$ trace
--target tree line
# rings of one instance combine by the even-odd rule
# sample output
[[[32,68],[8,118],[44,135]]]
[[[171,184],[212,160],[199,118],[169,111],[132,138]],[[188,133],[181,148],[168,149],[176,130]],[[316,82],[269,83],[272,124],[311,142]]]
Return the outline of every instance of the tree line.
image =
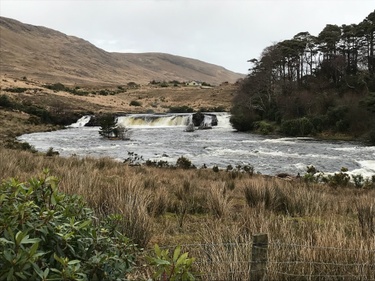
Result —
[[[251,64],[247,77],[241,81],[239,90],[234,100],[231,121],[234,127],[239,131],[262,130],[269,132],[277,129],[279,133],[295,136],[327,133],[334,134],[344,134],[356,137],[365,137],[375,142],[375,57],[374,53],[375,33],[375,9],[364,20],[357,24],[344,24],[340,26],[331,24],[327,24],[317,37],[307,32],[300,32],[290,39],[283,40],[265,48],[259,58],[248,60]]]

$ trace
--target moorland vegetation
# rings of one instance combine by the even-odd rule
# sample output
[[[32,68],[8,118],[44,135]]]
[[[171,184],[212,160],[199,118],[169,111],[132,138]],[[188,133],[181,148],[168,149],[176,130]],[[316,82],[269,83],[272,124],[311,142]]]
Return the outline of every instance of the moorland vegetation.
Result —
[[[175,165],[159,162],[146,161],[143,165],[132,165],[132,160],[121,163],[108,158],[60,157],[51,149],[46,153],[37,152],[30,144],[15,142],[15,136],[28,132],[56,129],[65,122],[56,122],[62,111],[61,104],[56,105],[57,99],[74,108],[68,101],[79,96],[81,102],[72,101],[82,112],[97,111],[101,108],[85,102],[98,96],[104,99],[129,95],[126,106],[135,98],[145,101],[148,94],[141,89],[122,88],[88,94],[83,88],[70,87],[67,100],[38,88],[22,87],[9,88],[0,95],[0,190],[0,280],[148,280],[250,280],[251,241],[254,234],[267,233],[269,238],[266,280],[375,280],[375,177],[365,179],[360,175],[349,176],[345,168],[333,175],[324,175],[311,166],[306,168],[306,174],[299,177],[281,178],[254,174],[254,167],[198,168],[185,157],[179,158]],[[321,34],[319,44],[313,43],[316,38],[306,33],[265,49],[260,60],[253,60],[254,66],[247,78],[243,80],[233,108],[233,124],[240,130],[257,130],[263,133],[273,133],[276,127],[285,134],[294,135],[340,133],[361,136],[371,131],[374,120],[374,61],[363,53],[368,46],[373,48],[374,38],[370,33],[349,35],[373,27],[373,12],[361,24],[342,27],[328,25]],[[205,106],[218,107],[215,101],[220,95],[217,89],[210,90]],[[166,110],[191,110],[180,100],[168,107],[152,107]],[[102,126],[104,136],[114,128],[112,116]],[[66,91],[66,85],[54,84],[52,91]],[[139,106],[130,106],[144,111],[146,101]],[[103,112],[117,111],[107,106]],[[352,120],[363,121],[355,126]],[[316,116],[323,120],[314,122]],[[47,100],[52,94],[54,101]],[[166,101],[158,99],[158,104]]]

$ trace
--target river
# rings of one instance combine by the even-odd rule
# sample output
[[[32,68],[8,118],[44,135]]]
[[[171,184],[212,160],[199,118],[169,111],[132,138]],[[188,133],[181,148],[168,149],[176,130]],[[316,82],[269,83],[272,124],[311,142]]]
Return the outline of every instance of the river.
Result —
[[[217,113],[218,125],[206,130],[196,130],[192,132],[185,132],[186,123],[192,117],[188,115],[164,115],[157,118],[150,118],[146,115],[131,115],[119,118],[118,122],[130,129],[130,140],[108,140],[101,137],[98,132],[100,127],[84,127],[90,117],[84,117],[70,127],[63,130],[22,135],[17,139],[28,142],[40,151],[46,151],[51,147],[62,156],[88,156],[97,157],[108,156],[119,161],[123,161],[133,154],[137,155],[145,160],[162,160],[174,165],[180,156],[187,157],[198,168],[204,164],[208,167],[217,166],[224,169],[229,165],[252,165],[255,171],[263,174],[274,175],[280,173],[288,173],[294,175],[298,173],[305,174],[307,165],[312,165],[320,171],[327,173],[339,172],[342,167],[348,168],[350,174],[361,174],[367,178],[375,174],[375,146],[366,146],[358,142],[336,141],[324,141],[311,138],[283,138],[236,132],[229,123],[229,114],[223,113]]]

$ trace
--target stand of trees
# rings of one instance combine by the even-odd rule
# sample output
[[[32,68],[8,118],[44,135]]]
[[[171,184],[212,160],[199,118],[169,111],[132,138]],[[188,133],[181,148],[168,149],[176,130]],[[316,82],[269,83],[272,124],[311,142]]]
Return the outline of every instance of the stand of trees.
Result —
[[[309,135],[327,132],[334,134],[341,133],[356,137],[365,136],[375,142],[375,56],[374,52],[375,34],[375,9],[361,23],[340,26],[329,24],[315,37],[308,32],[300,32],[292,38],[274,44],[264,49],[259,59],[248,60],[252,65],[246,78],[241,82],[241,86],[233,104],[231,121],[236,130],[245,131],[257,129],[261,121],[276,124],[281,133],[288,135]]]

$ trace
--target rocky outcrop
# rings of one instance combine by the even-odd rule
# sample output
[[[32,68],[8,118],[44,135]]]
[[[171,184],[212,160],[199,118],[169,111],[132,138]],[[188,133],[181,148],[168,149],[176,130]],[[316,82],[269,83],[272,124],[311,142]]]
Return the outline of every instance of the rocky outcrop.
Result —
[[[201,128],[216,126],[218,125],[218,120],[216,115],[211,113],[207,113],[197,112],[198,113],[194,113],[192,119],[193,124],[197,127],[203,127]]]

